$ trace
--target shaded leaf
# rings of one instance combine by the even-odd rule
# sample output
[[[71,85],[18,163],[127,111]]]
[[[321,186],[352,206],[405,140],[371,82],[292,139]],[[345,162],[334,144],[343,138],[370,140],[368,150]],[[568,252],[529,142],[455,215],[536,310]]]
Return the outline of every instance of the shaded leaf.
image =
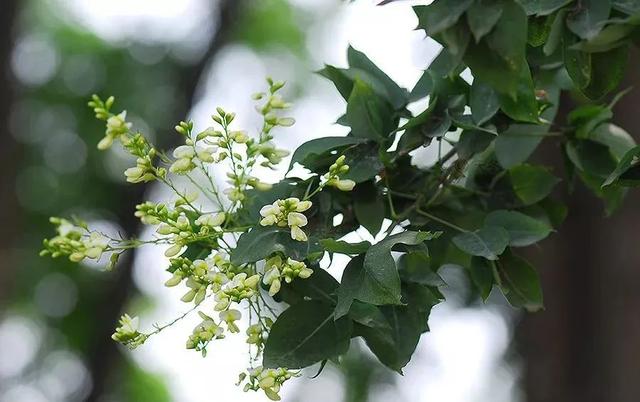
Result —
[[[389,127],[392,116],[392,111],[390,106],[374,92],[370,85],[359,79],[356,79],[347,104],[347,112],[345,117],[352,130],[352,134],[356,137],[378,140],[384,139],[394,129]]]
[[[406,90],[401,88],[385,73],[380,69],[363,53],[349,46],[347,53],[347,59],[350,67],[366,71],[378,80],[384,87],[388,95],[388,99],[395,109],[400,109],[404,107],[408,100],[408,94]]]
[[[236,248],[231,252],[231,264],[238,265],[259,261],[266,258],[275,252],[282,252],[286,255],[297,260],[303,260],[310,254],[316,251],[321,251],[318,244],[311,240],[302,242],[291,239],[290,230],[271,226],[264,227],[260,226],[244,233],[239,237]]]
[[[371,243],[367,241],[363,241],[358,243],[349,243],[344,241],[340,241],[333,239],[320,239],[320,244],[325,250],[330,252],[348,255],[355,255],[365,253],[371,245]]]
[[[542,15],[540,16],[548,15],[552,13],[567,4],[572,3],[573,0],[519,0],[528,15]]]
[[[325,270],[316,265],[312,267],[314,272],[309,278],[303,279],[299,278],[294,280],[290,283],[283,282],[280,290],[273,298],[278,302],[283,301],[291,305],[307,300],[317,300],[334,306],[337,302],[336,291],[339,285],[338,281]]]
[[[640,160],[640,146],[637,146],[626,153],[617,165],[614,171],[606,179],[602,186],[605,187],[615,183],[625,185],[636,185],[640,184],[640,172],[638,168]],[[633,169],[633,173],[629,171]]]
[[[266,343],[263,356],[263,366],[270,368],[286,367],[290,369],[304,368],[320,361],[325,360],[344,353],[348,349],[351,332],[351,321],[347,319],[333,320],[333,309],[330,305],[316,301],[304,301],[290,307],[281,314],[270,329],[270,335]]]
[[[589,39],[594,37],[601,29],[604,23],[608,19],[611,8],[611,0],[581,0],[576,11],[569,15],[567,19],[567,27],[578,36],[584,39]]]
[[[306,166],[309,160],[320,155],[339,149],[366,142],[366,139],[349,136],[343,137],[324,137],[311,140],[304,143],[297,148],[293,154],[290,164],[289,169],[290,170],[296,162]]]
[[[540,125],[515,124],[510,126],[507,130],[499,134],[495,141],[495,151],[497,159],[501,166],[507,169],[514,166],[525,162],[537,147],[542,140],[543,136],[548,131],[548,126]]]
[[[548,169],[541,166],[535,166],[524,164],[513,167],[509,170],[509,174],[514,191],[520,200],[526,205],[534,204],[547,197],[552,190],[560,181],[557,177],[553,176]]]
[[[437,34],[454,25],[468,8],[472,4],[473,0],[435,0],[432,4],[423,6],[414,6],[413,9],[419,19],[418,28],[424,29],[428,35],[432,36]]]
[[[515,307],[523,307],[530,311],[536,311],[543,308],[543,300],[542,291],[538,275],[534,268],[525,260],[515,255],[507,254],[498,263],[500,276],[502,280],[502,290],[505,296],[511,305]]]
[[[497,210],[490,213],[485,219],[485,225],[490,226],[501,227],[507,231],[509,238],[509,246],[521,247],[533,244],[547,237],[552,232],[552,228],[546,223],[535,219],[529,216],[516,211]]]
[[[477,42],[492,30],[502,15],[502,2],[499,0],[478,0],[469,8],[466,14],[468,25],[476,41]]]
[[[407,288],[408,305],[404,306],[385,306],[379,307],[390,325],[390,329],[382,329],[366,327],[361,327],[358,332],[364,339],[367,345],[380,361],[388,367],[402,374],[402,369],[410,360],[421,336],[428,328],[427,324],[429,313],[433,305],[437,304],[440,300],[427,287],[415,285]]]
[[[401,279],[405,282],[410,282],[435,287],[445,285],[444,281],[432,267],[429,255],[424,252],[412,252],[402,255],[398,260],[398,268]]]
[[[485,258],[475,256],[471,258],[470,273],[471,278],[478,291],[478,292],[484,301],[488,298],[492,289],[494,281],[491,263]]]
[[[386,214],[386,208],[384,198],[379,192],[375,184],[370,180],[359,185],[352,191],[353,197],[353,205],[355,216],[359,223],[363,226],[374,236],[379,232]]]
[[[390,329],[389,323],[380,309],[376,306],[355,300],[349,310],[348,317],[357,323],[371,328]]]
[[[470,105],[474,121],[479,125],[481,125],[493,117],[500,107],[498,96],[492,88],[478,79],[475,79],[471,87],[470,98]]]
[[[461,250],[470,255],[483,257],[490,260],[497,260],[499,255],[503,253],[509,242],[509,235],[505,228],[486,226],[474,232],[467,232],[457,235],[452,239],[454,244]]]

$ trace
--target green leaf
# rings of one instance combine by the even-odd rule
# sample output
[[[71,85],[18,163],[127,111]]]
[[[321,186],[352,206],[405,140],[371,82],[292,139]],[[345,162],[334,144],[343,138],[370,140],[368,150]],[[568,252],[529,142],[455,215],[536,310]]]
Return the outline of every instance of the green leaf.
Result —
[[[388,95],[388,99],[395,109],[402,109],[407,103],[408,99],[408,95],[407,91],[401,88],[385,73],[380,69],[363,53],[349,46],[347,54],[347,59],[350,67],[360,69],[368,72],[383,85]]]
[[[606,123],[600,125],[593,130],[588,137],[589,139],[602,144],[608,146],[612,154],[619,160],[630,150],[636,146],[635,140],[623,128],[611,123]]]
[[[631,15],[640,12],[640,0],[613,0],[612,3],[613,8],[624,13]]]
[[[544,55],[549,56],[553,54],[558,48],[561,43],[564,32],[565,22],[565,18],[567,11],[563,9],[556,14],[550,30],[549,35],[546,42],[543,47],[543,51]]]
[[[465,63],[469,66],[475,78],[481,80],[490,85],[498,92],[516,97],[522,73],[523,67],[526,63],[525,52],[527,37],[527,17],[520,5],[511,1],[504,2],[502,15],[493,30],[478,43],[470,43],[464,58]]]
[[[368,181],[358,185],[352,192],[354,213],[359,223],[367,229],[373,236],[377,235],[381,228],[386,212],[385,200],[378,190],[373,181]]]
[[[478,79],[474,79],[471,87],[470,98],[470,105],[474,121],[479,125],[481,125],[492,118],[498,110],[500,106],[498,97],[495,91],[490,86]]]
[[[455,236],[452,240],[455,245],[461,250],[470,255],[483,257],[490,260],[497,260],[499,255],[503,253],[509,242],[509,235],[505,228],[486,226],[474,232],[466,232]]]
[[[354,180],[357,184],[374,178],[384,167],[380,159],[378,145],[374,143],[369,142],[367,143],[359,144],[348,148],[343,151],[345,158],[345,164],[349,165],[349,171],[345,174],[340,178]],[[336,156],[330,159],[332,164],[335,160]],[[328,170],[328,165],[325,169]]]
[[[497,132],[495,131],[495,127],[491,126],[482,127],[476,124],[475,123],[471,115],[455,115],[450,116],[455,126],[464,130],[475,130],[485,132],[493,135],[497,135]]]
[[[337,291],[338,301],[334,313],[336,320],[347,315],[354,301],[360,292],[360,288],[364,279],[365,272],[363,266],[364,257],[362,254],[351,259],[345,268],[342,275],[340,285]]]
[[[281,289],[273,298],[278,302],[283,301],[291,305],[307,300],[317,300],[332,305],[336,305],[337,301],[336,291],[339,285],[338,281],[334,278],[325,270],[316,265],[312,267],[314,272],[309,278],[303,279],[298,278],[289,283],[283,282]]]
[[[509,239],[509,245],[515,247],[524,247],[535,243],[547,237],[552,232],[552,228],[547,223],[534,219],[529,216],[516,211],[498,210],[490,213],[485,219],[485,226],[501,227],[507,231]]]
[[[470,7],[466,14],[468,25],[476,41],[477,42],[490,32],[497,23],[502,14],[502,1],[498,0],[478,0]]]
[[[628,45],[624,45],[605,52],[593,53],[587,53],[567,47],[565,42],[564,53],[565,66],[571,78],[579,90],[586,96],[591,99],[599,99],[617,87],[622,80],[627,63],[629,50]]]
[[[388,367],[402,374],[402,369],[410,360],[421,336],[428,328],[427,322],[431,308],[440,301],[427,287],[415,285],[407,288],[407,306],[384,306],[380,308],[390,326],[390,329],[382,329],[366,327],[361,327],[358,332],[362,335],[367,345],[380,361]]]
[[[497,159],[500,165],[506,169],[525,162],[537,147],[542,140],[543,136],[548,130],[547,125],[513,124],[507,130],[499,134],[495,141],[495,151]]]
[[[431,36],[435,35],[454,25],[468,8],[472,4],[473,0],[435,0],[432,4],[424,6],[414,6],[413,9],[419,19],[418,28],[423,29]]]
[[[631,149],[625,154],[617,165],[615,169],[607,178],[601,187],[605,187],[615,183],[617,184],[637,186],[640,182],[640,175],[638,170],[640,159],[640,146]]]
[[[353,300],[355,299],[375,305],[396,304],[401,304],[400,280],[395,261],[390,253],[396,244],[417,245],[434,237],[434,234],[427,232],[419,232],[407,231],[386,238],[380,242],[371,246],[363,258],[359,257],[353,258],[344,271],[340,287],[338,291],[338,303],[335,314],[337,319],[346,315]]]
[[[528,35],[527,43],[533,47],[538,47],[542,46],[546,43],[548,39],[550,34],[554,16],[541,16],[529,18]]]
[[[326,251],[336,253],[348,255],[355,255],[364,253],[368,250],[371,245],[371,243],[367,241],[363,241],[358,243],[349,243],[344,241],[340,241],[333,239],[320,239],[320,244]]]
[[[456,149],[459,157],[463,159],[469,159],[474,155],[483,151],[496,139],[495,135],[483,131],[471,130],[466,130],[462,132],[459,140],[456,145]]]
[[[347,105],[346,119],[355,137],[379,140],[385,139],[394,128],[392,117],[393,112],[390,105],[383,99],[373,91],[372,87],[363,80],[356,78],[354,84],[353,89],[349,97]]]
[[[443,45],[443,47],[448,49],[449,53],[457,60],[461,60],[468,45],[470,40],[470,34],[468,29],[465,24],[461,23],[448,28],[437,35],[433,38]]]
[[[612,171],[616,168],[617,162],[613,157],[607,146],[601,144],[590,140],[575,140],[567,143],[566,148],[566,152],[569,159],[579,170],[588,174],[599,178],[606,179]]]
[[[398,268],[400,276],[403,282],[410,282],[435,287],[445,285],[444,280],[432,268],[430,258],[428,254],[424,252],[411,252],[401,256],[398,261]]]
[[[304,301],[290,307],[279,316],[273,325],[266,343],[263,356],[263,366],[270,368],[286,367],[290,369],[297,369],[309,366],[317,362],[337,356],[347,351],[351,332],[351,321],[347,319],[333,320],[333,309],[330,305],[316,301]]]
[[[353,89],[353,82],[352,78],[347,75],[346,70],[337,68],[333,66],[329,65],[325,65],[323,69],[318,71],[317,73],[333,82],[336,88],[341,95],[347,101]]]
[[[471,279],[483,300],[486,301],[489,296],[493,286],[494,280],[492,268],[490,262],[484,258],[475,256],[471,258],[470,273]]]
[[[504,113],[516,121],[534,123],[539,122],[538,111],[538,103],[535,96],[533,81],[528,65],[524,63],[514,93],[506,94],[502,93],[498,95],[500,107]]]
[[[515,307],[522,307],[530,311],[536,311],[543,308],[543,300],[542,291],[538,275],[534,268],[525,260],[515,255],[507,254],[498,262],[500,276],[502,281],[502,290],[510,304]]]
[[[605,52],[622,46],[632,37],[633,33],[637,28],[637,23],[615,23],[605,26],[598,34],[586,41],[579,42],[573,46],[574,49],[586,52]]]
[[[297,260],[303,260],[311,253],[315,251],[321,251],[316,243],[315,245],[312,240],[302,242],[291,239],[290,230],[271,226],[264,227],[260,226],[244,233],[239,237],[236,248],[231,252],[231,264],[238,265],[256,262],[264,259],[275,252],[282,252],[286,255]]]
[[[597,35],[604,23],[609,17],[611,9],[611,0],[581,0],[576,12],[570,14],[567,20],[567,27],[578,36],[584,39],[590,39]]]
[[[354,301],[349,310],[348,317],[355,322],[370,328],[390,329],[389,323],[380,309],[376,306],[358,301]]]
[[[343,137],[326,137],[314,139],[306,142],[299,146],[294,152],[290,163],[289,170],[293,167],[296,162],[302,164],[303,166],[307,166],[313,158],[326,153],[353,145],[360,144],[366,142],[366,139],[349,136]]]
[[[509,170],[509,174],[514,191],[520,200],[526,205],[534,204],[547,197],[552,190],[560,181],[557,177],[553,176],[548,169],[541,166],[535,166],[524,164],[513,167]]]
[[[567,4],[571,3],[574,0],[519,0],[528,15],[537,15],[542,16],[551,14],[555,11]]]
[[[378,243],[371,246],[365,255],[363,266],[366,276],[358,299],[362,301],[374,304],[400,304],[400,282],[395,261],[390,253],[392,249],[396,244],[415,245],[420,244],[427,240],[431,239],[434,235],[428,232],[422,232],[406,231],[395,235],[389,236]]]

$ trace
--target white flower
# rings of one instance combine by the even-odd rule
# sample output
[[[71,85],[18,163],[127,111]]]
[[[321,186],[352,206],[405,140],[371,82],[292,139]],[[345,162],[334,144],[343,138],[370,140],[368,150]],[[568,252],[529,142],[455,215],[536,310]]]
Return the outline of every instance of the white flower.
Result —
[[[241,315],[240,311],[233,309],[223,311],[218,314],[221,320],[227,323],[227,326],[230,332],[234,333],[238,333],[240,331],[238,327],[234,322],[241,319]]]
[[[301,227],[306,226],[308,222],[306,217],[304,214],[297,212],[290,212],[287,217],[287,222],[289,226],[296,226]]]
[[[269,292],[269,296],[274,296],[279,291],[281,287],[280,276],[280,272],[276,265],[272,265],[270,269],[264,274],[262,281],[265,285],[270,285]]]
[[[307,210],[312,206],[312,202],[310,201],[300,201],[296,206],[296,211],[299,212],[303,212]]]
[[[105,150],[111,147],[115,139],[111,136],[104,136],[99,142],[97,146],[98,150]]]
[[[356,184],[353,180],[347,179],[340,179],[342,180],[338,180],[335,184],[335,187],[342,191],[351,191],[354,187]]]
[[[192,159],[188,158],[179,158],[170,166],[169,170],[173,173],[180,174],[185,174],[189,172],[195,168],[195,164],[193,164]]]
[[[274,202],[273,204],[263,206],[260,211],[260,215],[264,217],[266,217],[270,215],[276,215],[280,213],[280,208],[277,203],[278,202]]]
[[[307,241],[308,239],[306,234],[297,226],[291,226],[291,237],[293,240],[302,241]]]
[[[112,336],[112,339],[119,342],[126,343],[134,340],[140,335],[142,335],[138,332],[139,322],[139,317],[131,317],[127,314],[124,314],[119,321],[120,326],[116,328],[115,332]]]
[[[174,244],[165,251],[164,255],[167,257],[173,257],[180,253],[180,252],[182,249],[182,245],[178,244]]]
[[[221,226],[224,222],[225,218],[225,212],[220,212],[216,214],[206,214],[202,215],[196,219],[195,224],[199,226],[204,226],[217,227]]]
[[[177,147],[173,152],[173,156],[177,159],[187,158],[191,159],[192,158],[196,155],[196,153],[192,146],[184,145]]]

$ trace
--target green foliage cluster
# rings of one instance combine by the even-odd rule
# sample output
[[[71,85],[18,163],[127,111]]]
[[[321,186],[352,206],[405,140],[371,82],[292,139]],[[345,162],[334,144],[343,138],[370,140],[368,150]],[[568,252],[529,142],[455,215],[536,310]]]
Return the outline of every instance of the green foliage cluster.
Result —
[[[239,195],[226,213],[223,229],[215,229],[215,245],[182,239],[182,261],[205,257],[218,248],[230,251],[225,274],[267,276],[263,261],[283,256],[312,268],[313,275],[280,284],[274,293],[263,280],[262,290],[287,308],[266,326],[262,365],[265,369],[298,369],[337,358],[348,350],[351,338],[361,337],[381,363],[400,373],[411,357],[422,333],[427,332],[429,311],[445,298],[439,289],[444,283],[437,270],[446,263],[463,266],[480,297],[486,299],[495,288],[514,306],[534,311],[544,306],[538,273],[516,250],[541,242],[561,224],[568,209],[552,195],[562,181],[550,168],[533,162],[531,157],[541,144],[558,150],[565,163],[567,188],[577,178],[604,200],[609,213],[619,206],[628,186],[638,185],[640,149],[623,129],[610,123],[617,96],[605,104],[603,98],[618,87],[640,20],[640,1],[606,0],[437,0],[430,5],[414,7],[421,28],[444,47],[412,90],[401,88],[362,53],[349,47],[347,69],[327,65],[318,73],[332,81],[348,106],[337,122],[350,128],[348,136],[319,138],[303,144],[293,154],[290,168],[299,163],[314,174],[308,179],[288,178],[270,187],[235,183]],[[318,266],[321,257],[342,254],[351,257],[340,283]],[[571,91],[590,101],[569,111],[566,123],[555,123],[561,92]],[[381,241],[349,243],[341,238],[362,226]],[[415,163],[421,147],[437,145],[438,159],[428,167]],[[290,234],[280,211],[292,211],[300,200],[306,206],[289,214]],[[413,115],[407,107],[410,103],[423,100],[426,109]],[[328,172],[340,171],[339,184],[325,186]],[[226,234],[243,232],[232,245],[221,247]],[[275,392],[273,374],[260,387]],[[468,67],[474,78],[471,85],[461,75]],[[185,215],[203,215],[180,203]],[[207,315],[202,327],[219,329]],[[225,119],[224,140],[229,141],[228,123]],[[230,147],[228,157],[243,160]],[[192,126],[182,123],[190,136]],[[157,169],[154,178],[165,180]]]
[[[512,305],[534,311],[544,307],[537,271],[515,250],[541,242],[560,225],[568,211],[552,194],[563,182],[550,168],[530,161],[532,154],[544,142],[564,159],[567,189],[577,178],[604,200],[608,213],[620,205],[628,186],[638,185],[640,149],[628,133],[611,123],[612,109],[619,96],[604,104],[603,98],[618,87],[640,23],[640,1],[593,1],[437,0],[430,5],[413,7],[421,28],[444,47],[412,90],[401,88],[362,53],[349,47],[347,69],[326,65],[319,73],[330,80],[347,103],[346,112],[338,121],[352,130],[346,137],[326,137],[306,142],[295,151],[292,160],[319,174],[325,170],[336,153],[346,155],[350,168],[349,177],[357,183],[352,195],[324,192],[310,220],[320,250],[352,256],[340,283],[319,275],[308,278],[302,291],[274,325],[280,335],[266,345],[265,362],[296,368],[336,356],[346,349],[348,337],[361,337],[382,363],[399,372],[410,359],[421,334],[427,330],[428,312],[444,298],[437,288],[443,284],[437,269],[450,262],[464,267],[479,295],[485,300],[493,288],[500,290]],[[332,240],[361,226],[377,236],[385,219],[392,222],[385,238],[375,245]],[[445,143],[450,145],[429,168],[415,166],[414,150],[433,144],[443,148]],[[569,91],[586,101],[569,112],[566,124],[555,123],[561,92]],[[426,109],[413,115],[406,109],[409,103],[428,98]],[[293,195],[308,184],[302,181],[287,184]],[[474,77],[471,85],[460,74],[468,68]],[[333,227],[332,217],[342,213],[343,223]],[[399,258],[392,258],[391,251],[401,253]]]

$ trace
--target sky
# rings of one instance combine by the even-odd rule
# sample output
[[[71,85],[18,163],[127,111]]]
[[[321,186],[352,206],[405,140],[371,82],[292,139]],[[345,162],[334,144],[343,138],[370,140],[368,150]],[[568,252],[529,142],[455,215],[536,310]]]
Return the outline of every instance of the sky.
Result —
[[[298,124],[275,137],[279,146],[291,149],[312,138],[346,134],[345,128],[334,124],[345,108],[332,84],[311,73],[325,63],[346,66],[346,49],[349,44],[362,51],[402,86],[411,89],[440,47],[414,28],[418,22],[409,5],[428,2],[404,1],[378,8],[373,0],[360,0],[350,3],[331,0],[290,0],[295,6],[326,18],[319,18],[306,26],[312,58],[305,81],[306,91],[291,110]],[[505,366],[502,359],[511,339],[510,314],[495,306],[478,309],[463,308],[460,301],[454,299],[435,308],[429,320],[431,331],[423,336],[414,357],[398,381],[398,390],[381,387],[374,392],[374,401],[388,401],[392,391],[395,400],[453,402],[493,401],[504,402],[517,400],[513,368]],[[266,399],[262,394],[244,393],[235,384],[238,373],[246,367],[246,346],[243,336],[231,336],[212,345],[206,358],[184,348],[184,342],[199,319],[196,314],[150,340],[142,347],[130,353],[129,357],[148,369],[165,376],[176,402],[193,402],[205,400],[262,401]],[[205,44],[214,27],[205,22],[210,19],[205,0],[56,0],[71,10],[76,20],[107,40],[124,44],[130,40],[175,43],[176,56],[187,58],[194,56]],[[263,88],[265,75],[285,80],[292,71],[293,56],[287,53],[259,54],[243,46],[233,45],[223,50],[201,80],[198,100],[190,114],[197,127],[206,127],[211,113],[218,104],[237,113],[237,125],[250,131],[256,124],[250,95]],[[169,321],[190,307],[179,301],[184,289],[164,287],[166,259],[160,249],[144,248],[136,254],[135,280],[142,292],[155,300],[154,308],[141,314],[142,327]],[[303,385],[323,392],[308,392],[309,400],[339,400],[341,389],[338,376],[329,370],[315,381],[289,381],[282,394],[285,400]],[[260,176],[266,181],[274,182],[282,178],[282,170]],[[341,264],[330,266],[330,273],[340,278]],[[425,105],[412,105],[414,111]],[[456,276],[454,271],[450,276],[455,283]]]

